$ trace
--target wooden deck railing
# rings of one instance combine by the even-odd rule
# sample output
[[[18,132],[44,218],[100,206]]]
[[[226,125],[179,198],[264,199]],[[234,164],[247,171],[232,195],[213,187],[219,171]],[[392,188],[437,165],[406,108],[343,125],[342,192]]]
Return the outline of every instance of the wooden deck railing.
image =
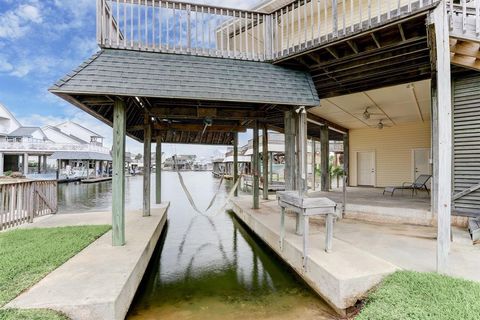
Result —
[[[37,217],[57,212],[57,182],[51,180],[41,181],[28,180],[24,181],[0,181],[0,230],[6,229],[28,222],[32,222],[35,217]]]
[[[449,22],[450,32],[451,36],[458,38],[469,39],[476,41],[480,41],[480,0],[460,0],[458,1],[448,1],[447,9],[448,9],[450,17]]]
[[[115,48],[146,51],[187,54],[262,61],[280,59],[292,54],[370,29],[400,18],[415,14],[436,4],[439,0],[297,0],[271,13],[233,9],[215,6],[174,1],[154,0],[97,0],[97,36],[99,45],[103,48]],[[452,33],[480,38],[480,0],[447,1],[450,17],[450,28]]]

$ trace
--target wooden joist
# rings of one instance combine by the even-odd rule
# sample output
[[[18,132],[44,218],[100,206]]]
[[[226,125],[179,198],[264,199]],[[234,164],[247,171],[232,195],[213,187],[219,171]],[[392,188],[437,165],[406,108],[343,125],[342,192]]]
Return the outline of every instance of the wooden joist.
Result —
[[[480,71],[480,43],[452,38],[450,38],[450,45],[451,63],[459,66]]]

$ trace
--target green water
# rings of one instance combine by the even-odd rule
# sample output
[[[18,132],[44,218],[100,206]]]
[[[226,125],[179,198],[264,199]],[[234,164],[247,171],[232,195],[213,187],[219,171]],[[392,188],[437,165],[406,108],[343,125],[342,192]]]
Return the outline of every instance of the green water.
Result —
[[[199,215],[192,210],[174,172],[164,172],[162,182],[163,186],[162,195],[164,200],[172,201],[168,213],[169,221],[155,252],[128,314],[128,319],[297,319],[336,319],[334,312],[296,277],[259,239],[254,237],[231,213],[223,212],[215,215],[226,196],[228,185],[223,186],[217,200],[217,207],[210,209],[208,216]],[[68,212],[80,198],[79,206],[84,210],[98,211],[111,208],[111,182],[92,185],[70,185],[61,187],[60,211]],[[219,180],[213,178],[210,172],[184,172],[184,179],[199,208],[206,208],[218,186]],[[129,177],[127,181],[127,208],[141,208],[142,177]]]

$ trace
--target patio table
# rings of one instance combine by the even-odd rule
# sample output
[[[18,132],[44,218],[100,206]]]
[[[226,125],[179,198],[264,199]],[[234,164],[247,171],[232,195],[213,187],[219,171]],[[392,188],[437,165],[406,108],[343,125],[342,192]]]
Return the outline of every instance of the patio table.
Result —
[[[332,250],[333,228],[333,223],[335,214],[336,206],[335,202],[325,197],[315,197],[301,196],[298,191],[280,191],[276,193],[279,206],[281,207],[281,218],[280,241],[280,250],[283,250],[285,234],[285,210],[288,209],[304,217],[303,218],[304,229],[303,236],[303,266],[306,271],[308,251],[309,216],[323,215],[327,218],[325,219],[326,229],[325,250],[328,254]]]

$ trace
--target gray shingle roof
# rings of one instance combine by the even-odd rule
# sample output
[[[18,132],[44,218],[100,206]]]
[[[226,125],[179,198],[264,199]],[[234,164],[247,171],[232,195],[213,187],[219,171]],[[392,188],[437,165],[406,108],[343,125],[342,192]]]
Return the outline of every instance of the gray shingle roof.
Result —
[[[111,155],[97,152],[74,151],[57,151],[52,154],[49,158],[54,160],[58,159],[67,160],[98,160],[111,161],[112,159]]]
[[[32,135],[35,131],[40,130],[42,129],[38,127],[20,127],[8,134],[8,136],[13,137],[32,137]]]
[[[99,52],[86,61],[78,68],[56,83],[50,90],[55,93],[80,94],[90,94],[136,96],[162,98],[244,102],[287,105],[319,106],[319,99],[311,77],[308,73],[270,64],[271,63],[194,56],[107,49]]]

